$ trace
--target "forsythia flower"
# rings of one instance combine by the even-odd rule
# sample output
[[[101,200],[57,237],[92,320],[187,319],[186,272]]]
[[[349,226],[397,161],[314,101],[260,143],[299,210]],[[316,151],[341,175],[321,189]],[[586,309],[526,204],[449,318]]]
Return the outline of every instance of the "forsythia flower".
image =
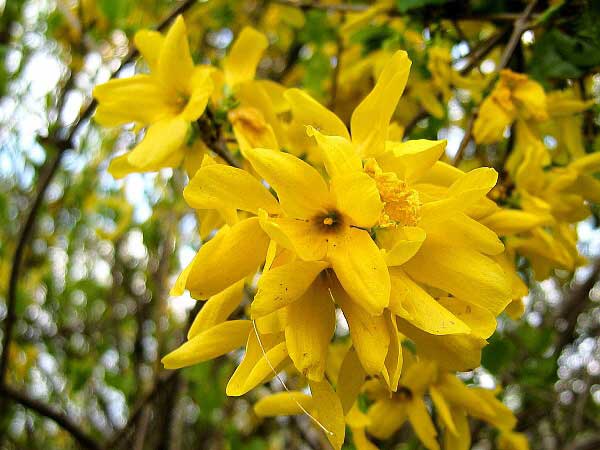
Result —
[[[128,153],[114,159],[108,170],[117,178],[133,172],[155,171],[163,167],[178,167],[189,152],[193,156],[200,150],[195,147],[187,148],[186,141],[192,122],[196,121],[203,113],[213,89],[211,74],[212,68],[205,66],[195,66],[190,53],[184,20],[180,15],[175,21],[165,36],[155,31],[141,30],[135,36],[135,43],[150,68],[150,74],[138,74],[132,77],[112,80],[95,88],[94,96],[99,103],[94,120],[105,126],[115,126],[133,122],[138,128],[147,127],[144,138]]]
[[[477,143],[486,144],[500,141],[507,126],[511,125],[516,120],[541,122],[548,118],[545,93],[541,85],[529,79],[526,75],[517,73],[505,69],[500,72],[500,78],[494,87],[491,93],[482,103],[477,117],[474,124],[473,135]]]

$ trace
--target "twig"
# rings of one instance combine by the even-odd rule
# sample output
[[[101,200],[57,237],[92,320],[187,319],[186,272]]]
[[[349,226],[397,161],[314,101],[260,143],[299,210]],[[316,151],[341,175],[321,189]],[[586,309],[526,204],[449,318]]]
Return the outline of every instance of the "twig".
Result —
[[[47,418],[52,420],[62,428],[69,432],[83,448],[94,450],[101,450],[101,446],[90,436],[85,432],[65,414],[48,405],[29,396],[12,387],[6,386],[0,386],[0,392],[8,398],[37,413]]]
[[[207,107],[205,113],[196,122],[198,126],[202,139],[208,148],[224,160],[231,166],[236,167],[240,167],[237,161],[229,151],[227,147],[226,141],[223,136],[221,126],[217,121],[211,109]]]
[[[474,110],[469,118],[466,130],[464,135],[461,141],[452,163],[456,167],[462,159],[464,151],[469,143],[472,137],[473,128],[475,120],[477,116],[477,110]]]
[[[499,63],[498,70],[506,68],[515,51],[523,33],[528,27],[528,20],[534,9],[537,3],[537,0],[532,0],[527,6],[523,12],[515,21],[513,27],[513,31],[506,46]]]
[[[509,29],[510,28],[505,28],[498,31],[481,43],[478,47],[474,49],[466,56],[469,61],[466,66],[462,68],[459,72],[461,75],[465,75],[479,65],[480,63],[502,39]]]

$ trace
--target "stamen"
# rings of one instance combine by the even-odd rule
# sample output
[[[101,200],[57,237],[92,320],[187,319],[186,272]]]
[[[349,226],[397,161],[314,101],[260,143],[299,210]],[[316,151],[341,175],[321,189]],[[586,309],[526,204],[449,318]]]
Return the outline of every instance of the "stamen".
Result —
[[[333,218],[329,217],[326,217],[323,221],[324,224],[330,226],[331,224],[332,226],[334,222]]]

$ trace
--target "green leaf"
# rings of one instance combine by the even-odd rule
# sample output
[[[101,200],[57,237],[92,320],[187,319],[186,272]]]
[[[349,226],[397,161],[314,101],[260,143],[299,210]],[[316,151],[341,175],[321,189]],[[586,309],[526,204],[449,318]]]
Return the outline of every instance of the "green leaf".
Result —
[[[513,358],[516,352],[516,348],[510,340],[499,338],[497,335],[492,336],[490,344],[483,349],[482,358],[482,366],[493,374],[498,374],[504,367],[508,365]]]

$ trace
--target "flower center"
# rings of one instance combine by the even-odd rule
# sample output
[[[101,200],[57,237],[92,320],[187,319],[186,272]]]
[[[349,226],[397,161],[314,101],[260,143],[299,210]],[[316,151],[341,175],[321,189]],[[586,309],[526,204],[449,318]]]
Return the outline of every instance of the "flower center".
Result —
[[[341,213],[335,210],[332,210],[320,215],[315,217],[314,221],[321,230],[325,232],[333,232],[337,231],[341,227],[343,223],[343,219]]]
[[[365,162],[364,171],[374,179],[384,206],[380,219],[379,225],[383,227],[398,226],[416,226],[420,219],[420,207],[421,205],[418,192],[416,190],[409,188],[406,182],[399,179],[395,173],[391,172],[383,172],[382,170],[374,159],[370,159]]]
[[[399,386],[395,394],[395,398],[400,401],[408,401],[412,399],[413,397],[412,391],[408,388],[403,386]]]

